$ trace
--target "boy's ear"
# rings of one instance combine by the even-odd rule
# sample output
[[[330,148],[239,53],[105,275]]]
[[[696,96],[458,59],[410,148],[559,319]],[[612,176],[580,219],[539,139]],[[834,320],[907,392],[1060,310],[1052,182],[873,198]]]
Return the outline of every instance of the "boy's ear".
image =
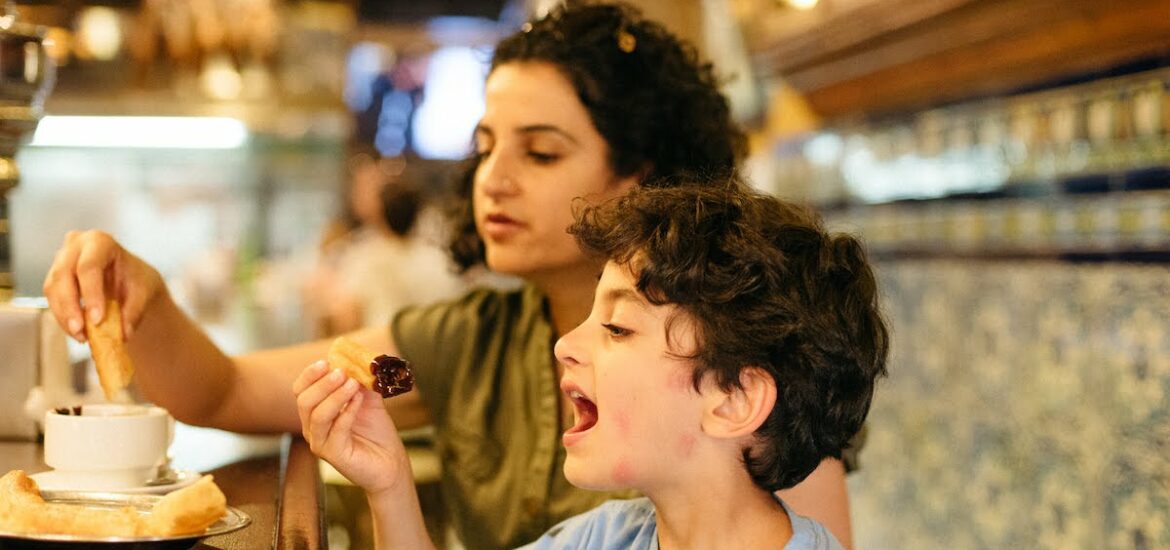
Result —
[[[771,413],[777,398],[777,389],[774,379],[764,370],[758,367],[747,367],[740,372],[740,387],[725,391],[712,382],[708,390],[702,394],[705,396],[702,423],[703,432],[713,437],[730,438],[737,438],[749,435],[761,426]]]

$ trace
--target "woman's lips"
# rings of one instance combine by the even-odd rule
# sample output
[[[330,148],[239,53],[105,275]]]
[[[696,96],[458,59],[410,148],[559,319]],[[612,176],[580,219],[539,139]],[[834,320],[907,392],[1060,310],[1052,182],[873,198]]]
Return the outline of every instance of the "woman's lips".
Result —
[[[490,239],[497,240],[506,238],[520,231],[525,226],[522,223],[506,215],[500,214],[490,214],[484,217],[482,228],[484,235]]]

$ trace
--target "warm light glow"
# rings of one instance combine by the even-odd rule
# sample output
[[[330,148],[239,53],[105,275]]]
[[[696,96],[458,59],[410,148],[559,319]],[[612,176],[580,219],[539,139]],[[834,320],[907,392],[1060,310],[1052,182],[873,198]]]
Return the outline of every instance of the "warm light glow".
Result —
[[[243,89],[243,79],[230,59],[225,55],[213,55],[206,62],[200,74],[200,84],[205,94],[210,97],[221,100],[231,100],[236,99],[240,96]]]
[[[79,45],[84,48],[87,54],[98,60],[111,60],[116,56],[122,45],[122,33],[119,22],[117,12],[111,8],[98,6],[85,8],[78,17],[78,31]]]
[[[467,47],[445,47],[432,54],[425,84],[424,101],[413,114],[413,144],[418,154],[424,158],[457,159],[465,157],[471,152],[471,135],[484,110],[483,85],[487,70],[482,53]]]
[[[818,4],[818,0],[785,0],[786,3],[796,9],[803,10],[809,10],[813,8]]]
[[[138,117],[116,116],[45,116],[38,124],[30,146],[57,147],[128,148],[217,149],[230,149],[242,147],[247,140],[248,132],[244,124],[237,119],[218,117]]]

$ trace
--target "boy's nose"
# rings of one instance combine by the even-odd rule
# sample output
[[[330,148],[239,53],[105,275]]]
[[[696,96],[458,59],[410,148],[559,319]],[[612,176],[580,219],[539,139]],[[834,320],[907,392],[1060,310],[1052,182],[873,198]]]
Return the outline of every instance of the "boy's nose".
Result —
[[[580,331],[580,326],[558,339],[554,347],[554,354],[557,360],[567,368],[580,366],[582,363],[582,356],[576,342]]]

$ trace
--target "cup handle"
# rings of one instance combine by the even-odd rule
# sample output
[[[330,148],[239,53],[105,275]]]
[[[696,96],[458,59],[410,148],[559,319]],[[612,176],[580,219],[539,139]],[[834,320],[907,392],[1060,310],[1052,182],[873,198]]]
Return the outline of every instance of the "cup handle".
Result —
[[[171,451],[175,434],[175,418],[167,413],[167,442],[164,454],[156,465],[157,476],[161,477],[166,474],[169,469],[173,458]]]

